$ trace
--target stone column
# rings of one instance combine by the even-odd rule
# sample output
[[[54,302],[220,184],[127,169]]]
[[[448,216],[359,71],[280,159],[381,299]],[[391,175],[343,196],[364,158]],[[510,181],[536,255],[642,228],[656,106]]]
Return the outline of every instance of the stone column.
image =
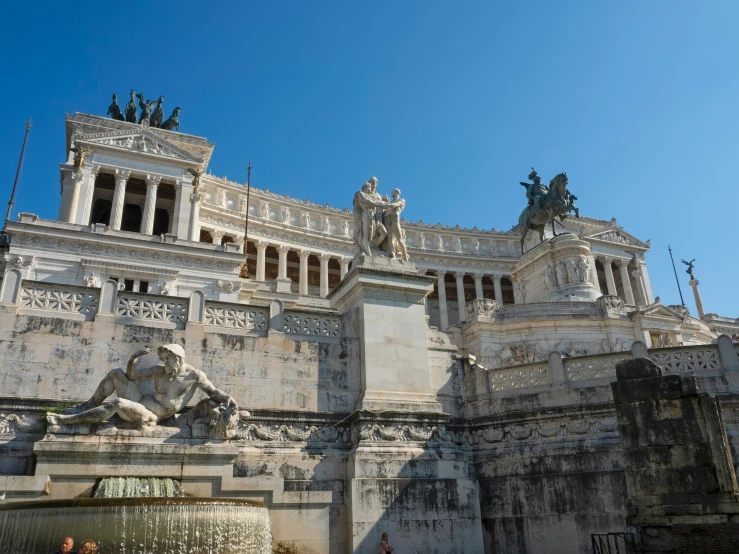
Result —
[[[76,214],[79,202],[80,190],[83,177],[81,172],[70,171],[63,174],[62,185],[62,191],[58,216],[58,220],[63,222],[74,223],[75,214]]]
[[[637,266],[639,268],[641,275],[642,284],[644,288],[646,303],[651,305],[654,301],[654,298],[652,290],[649,276],[646,263],[644,259],[643,254],[639,254],[636,258]]]
[[[74,223],[85,225],[89,225],[96,178],[100,169],[98,165],[88,165],[83,168],[81,172],[83,178],[79,193],[79,197]]]
[[[211,237],[213,245],[221,245],[224,234],[223,232],[214,230],[210,232]]]
[[[439,300],[440,330],[444,331],[449,327],[447,305],[445,282],[444,279],[446,272],[442,270],[437,270],[437,283]]]
[[[633,293],[629,276],[628,265],[628,260],[620,260],[617,262],[620,270],[622,283],[624,291],[624,300],[627,305],[634,305],[635,303]]]
[[[699,318],[702,320],[705,314],[702,302],[698,288],[699,282],[697,279],[693,278],[689,281],[689,285],[692,287],[697,310]]]
[[[328,294],[329,290],[328,285],[328,263],[330,259],[330,255],[325,253],[319,254],[320,268],[320,297],[325,298]]]
[[[265,282],[265,264],[266,266],[265,255],[267,246],[268,246],[266,242],[260,240],[256,242],[257,254],[257,262],[256,277],[256,281]]]
[[[593,277],[593,283],[598,293],[602,295],[602,288],[599,281],[597,272],[597,268],[595,262],[595,258],[592,254],[588,257],[587,262],[591,269]]]
[[[340,276],[342,280],[348,271],[349,265],[351,258],[343,257],[339,259],[340,267]]]
[[[501,305],[503,305],[503,298],[501,282],[502,275],[493,275],[494,286],[495,300]]]
[[[109,227],[114,230],[120,230],[121,227],[122,215],[125,203],[125,194],[127,182],[131,171],[119,169],[115,169],[115,188],[112,203]]]
[[[602,257],[601,260],[604,267],[606,278],[608,295],[618,296],[618,294],[611,265],[612,261],[612,257]]]
[[[300,262],[300,267],[299,294],[302,296],[308,296],[308,259],[311,253],[309,250],[299,250]]]
[[[460,322],[465,320],[465,303],[464,284],[464,280],[465,272],[455,272],[456,282],[457,295],[457,299],[459,319]]]
[[[190,194],[190,200],[191,204],[190,211],[190,217],[188,237],[189,241],[198,242],[199,240],[200,227],[199,222],[200,203],[205,194],[198,192]]]
[[[192,179],[187,177],[176,180],[175,187],[175,196],[173,221],[170,233],[175,235],[182,240],[189,240],[189,217],[191,209],[187,201],[193,191],[192,186]]]
[[[643,283],[641,277],[641,273],[638,266],[636,270],[631,271],[631,274],[634,278],[636,285],[637,291],[637,298],[635,299],[638,305],[645,306],[649,304],[644,288]]]
[[[278,247],[279,260],[278,267],[278,278],[283,279],[287,279],[287,255],[290,250],[289,246],[282,245]]]
[[[153,229],[158,186],[161,180],[161,176],[147,175],[146,178],[146,193],[145,204],[141,227],[141,234],[150,235],[153,233]]]
[[[476,295],[476,299],[481,300],[484,298],[482,283],[483,274],[479,273],[473,274],[475,286]]]

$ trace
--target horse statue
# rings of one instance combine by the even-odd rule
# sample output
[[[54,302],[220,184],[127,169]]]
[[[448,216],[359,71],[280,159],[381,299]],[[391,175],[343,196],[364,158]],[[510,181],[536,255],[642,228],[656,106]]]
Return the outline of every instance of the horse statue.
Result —
[[[162,122],[164,114],[162,107],[163,100],[163,96],[160,95],[159,99],[156,102],[156,106],[152,114],[150,119],[150,123],[151,127],[157,128],[161,127]]]
[[[180,107],[176,107],[169,118],[161,124],[161,128],[166,130],[175,131],[173,130],[179,131],[179,125],[180,125],[178,117],[180,111]]]
[[[560,221],[564,220],[570,212],[575,212],[576,217],[580,217],[579,212],[574,203],[575,197],[567,191],[568,178],[566,172],[556,175],[550,182],[548,192],[540,197],[538,210],[533,203],[524,209],[519,218],[519,227],[521,231],[521,249],[524,254],[524,242],[528,232],[533,229],[539,232],[540,242],[544,241],[545,224],[551,223],[553,236],[557,236],[554,224],[555,218],[559,217]]]

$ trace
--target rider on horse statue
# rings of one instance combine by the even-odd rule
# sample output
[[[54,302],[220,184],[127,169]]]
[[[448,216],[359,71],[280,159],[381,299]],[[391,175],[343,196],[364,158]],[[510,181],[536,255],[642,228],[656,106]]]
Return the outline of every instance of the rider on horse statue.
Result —
[[[548,187],[541,184],[541,179],[534,168],[532,166],[532,170],[528,177],[534,183],[520,182],[522,186],[526,187],[526,194],[530,207],[532,204],[537,211],[541,208],[541,200],[548,192]]]

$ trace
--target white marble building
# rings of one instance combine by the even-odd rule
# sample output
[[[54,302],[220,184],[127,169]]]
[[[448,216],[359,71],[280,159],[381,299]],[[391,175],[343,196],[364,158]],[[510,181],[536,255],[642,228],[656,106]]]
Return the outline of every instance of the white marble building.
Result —
[[[8,225],[0,303],[0,487],[9,500],[75,497],[91,487],[99,477],[135,474],[175,477],[191,495],[256,499],[268,504],[276,552],[376,553],[381,531],[389,532],[398,552],[589,552],[591,533],[624,531],[627,510],[622,458],[610,387],[618,360],[645,355],[674,373],[696,372],[705,391],[721,395],[731,449],[739,450],[739,349],[724,335],[739,331],[737,320],[708,314],[699,319],[680,306],[663,306],[652,291],[645,256],[650,246],[611,222],[587,217],[567,219],[569,231],[538,246],[532,232],[522,257],[517,233],[403,222],[411,260],[400,270],[369,269],[354,260],[353,213],[254,188],[248,196],[245,185],[205,173],[214,145],[203,138],[80,113],[67,117],[67,159],[60,166],[61,196],[58,220],[44,220],[25,212]],[[252,414],[239,422],[233,439],[202,446],[202,437],[179,435],[176,453],[164,434],[97,435],[93,439],[48,430],[42,416],[48,408],[86,399],[109,369],[123,365],[136,349],[167,343],[182,345],[189,360]],[[244,253],[244,226],[248,210],[249,230]],[[347,184],[346,204],[358,187]],[[249,278],[240,276],[246,258]],[[74,165],[84,149],[84,165]]]

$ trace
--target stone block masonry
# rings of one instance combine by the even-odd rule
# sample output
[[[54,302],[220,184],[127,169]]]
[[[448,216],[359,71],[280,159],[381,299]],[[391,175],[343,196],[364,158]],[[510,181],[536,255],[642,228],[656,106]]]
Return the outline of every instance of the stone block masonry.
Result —
[[[693,553],[736,552],[739,547],[739,491],[722,414],[715,396],[701,392],[696,375],[665,375],[663,369],[647,358],[623,360],[616,367],[617,382],[611,383],[622,449],[627,491],[627,524],[636,531],[639,552],[648,553],[664,552]]]

